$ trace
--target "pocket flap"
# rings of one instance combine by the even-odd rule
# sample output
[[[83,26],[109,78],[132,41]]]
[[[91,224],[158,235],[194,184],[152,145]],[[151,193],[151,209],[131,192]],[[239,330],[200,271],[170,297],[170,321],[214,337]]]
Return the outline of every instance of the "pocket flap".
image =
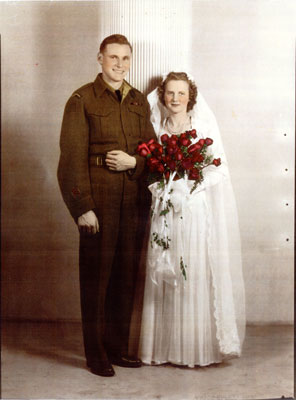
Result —
[[[109,107],[98,107],[100,108],[96,108],[90,109],[88,111],[88,115],[91,116],[95,116],[99,117],[103,116],[107,116],[114,112],[114,109]]]
[[[128,104],[128,107],[129,111],[133,112],[144,117],[145,115],[145,110],[144,110],[142,105]]]

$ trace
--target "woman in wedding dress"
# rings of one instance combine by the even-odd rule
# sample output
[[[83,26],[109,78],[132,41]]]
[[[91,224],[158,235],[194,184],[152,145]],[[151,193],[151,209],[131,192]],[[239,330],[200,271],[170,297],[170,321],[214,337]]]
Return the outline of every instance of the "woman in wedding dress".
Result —
[[[198,91],[192,78],[185,73],[170,72],[164,79],[161,85],[147,96],[152,111],[150,116],[160,143],[162,134],[175,135],[195,129],[197,136],[191,143],[196,143],[201,139],[211,138],[214,142],[207,150],[213,157],[221,159],[221,166],[210,165],[203,170],[203,180],[191,194],[194,180],[189,180],[187,176],[178,180],[171,179],[164,187],[156,183],[149,186],[152,196],[150,237],[147,254],[147,265],[139,353],[143,363],[155,365],[169,363],[193,367],[197,365],[204,366],[241,355],[245,331],[245,305],[238,224],[236,206],[226,160],[218,127],[214,116],[202,96]],[[169,240],[167,248],[159,245],[155,239],[155,235],[161,234]],[[165,203],[171,205],[165,217],[161,213]]]

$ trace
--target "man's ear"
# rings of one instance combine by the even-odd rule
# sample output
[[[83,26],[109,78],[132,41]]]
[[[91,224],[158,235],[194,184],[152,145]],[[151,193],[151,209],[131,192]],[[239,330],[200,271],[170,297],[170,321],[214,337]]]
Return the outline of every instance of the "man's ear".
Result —
[[[100,65],[102,65],[103,61],[103,55],[100,51],[97,55],[97,59]]]

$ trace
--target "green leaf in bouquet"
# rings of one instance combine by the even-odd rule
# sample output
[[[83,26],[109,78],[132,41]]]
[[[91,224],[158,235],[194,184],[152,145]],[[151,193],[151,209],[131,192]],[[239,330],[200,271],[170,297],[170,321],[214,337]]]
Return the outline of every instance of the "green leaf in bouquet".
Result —
[[[187,276],[186,271],[187,265],[185,265],[183,259],[181,255],[180,260],[180,266],[181,272],[185,280],[187,280]]]

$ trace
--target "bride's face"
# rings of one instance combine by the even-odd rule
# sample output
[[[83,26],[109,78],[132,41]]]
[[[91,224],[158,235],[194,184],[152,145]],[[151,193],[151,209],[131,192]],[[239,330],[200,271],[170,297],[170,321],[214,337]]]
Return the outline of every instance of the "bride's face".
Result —
[[[180,80],[170,80],[166,85],[164,95],[164,101],[167,108],[170,112],[176,114],[181,112],[182,113],[187,112],[187,107],[189,100],[189,85],[186,81]]]

